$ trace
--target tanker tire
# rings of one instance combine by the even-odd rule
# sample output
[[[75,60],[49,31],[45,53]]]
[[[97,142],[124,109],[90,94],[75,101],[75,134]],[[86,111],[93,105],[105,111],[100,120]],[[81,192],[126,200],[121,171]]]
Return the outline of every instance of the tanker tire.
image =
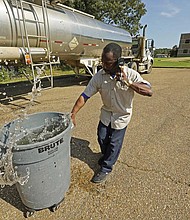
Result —
[[[146,73],[149,74],[152,72],[152,63],[147,70]]]
[[[133,70],[137,71],[137,66],[136,62],[130,62],[129,64],[129,68],[133,69]]]

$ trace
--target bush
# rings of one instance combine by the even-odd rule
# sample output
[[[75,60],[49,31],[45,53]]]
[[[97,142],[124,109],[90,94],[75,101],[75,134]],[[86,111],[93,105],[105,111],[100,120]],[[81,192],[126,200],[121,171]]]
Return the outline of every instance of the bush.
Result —
[[[0,82],[2,82],[10,79],[9,71],[6,67],[2,66],[0,68]]]

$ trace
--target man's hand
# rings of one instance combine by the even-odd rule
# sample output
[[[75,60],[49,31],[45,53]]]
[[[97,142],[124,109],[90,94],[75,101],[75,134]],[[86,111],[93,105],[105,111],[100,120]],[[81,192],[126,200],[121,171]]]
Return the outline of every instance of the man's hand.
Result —
[[[120,67],[121,71],[121,76],[120,76],[122,81],[129,87],[139,94],[141,95],[148,96],[152,96],[153,93],[150,86],[146,84],[142,83],[135,82],[137,83],[130,81],[132,80],[128,78],[128,74],[124,72],[124,67]]]
[[[128,78],[128,74],[126,72],[125,74],[124,67],[122,66],[120,66],[120,72],[117,72],[116,75],[115,79],[123,82],[124,82],[129,88],[132,83],[132,81]]]
[[[76,121],[75,117],[78,111],[85,105],[86,101],[86,100],[81,94],[75,103],[71,112],[71,118],[74,125],[75,127],[76,125]]]

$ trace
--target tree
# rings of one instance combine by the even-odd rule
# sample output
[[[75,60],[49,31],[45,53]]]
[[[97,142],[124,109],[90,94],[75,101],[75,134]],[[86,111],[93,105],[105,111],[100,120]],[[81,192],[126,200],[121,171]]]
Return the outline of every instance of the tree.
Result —
[[[69,6],[95,16],[95,18],[109,24],[115,25],[125,29],[132,35],[134,35],[138,33],[138,32],[142,27],[141,23],[140,25],[140,20],[142,16],[146,13],[145,4],[141,2],[141,0],[108,0],[62,0],[65,5]]]
[[[155,48],[154,55],[156,58],[158,54],[159,56],[161,54],[169,56],[170,54],[171,49],[169,48],[157,48],[156,50]]]
[[[171,50],[170,52],[170,56],[173,57],[177,57],[178,48],[177,45],[174,45]]]

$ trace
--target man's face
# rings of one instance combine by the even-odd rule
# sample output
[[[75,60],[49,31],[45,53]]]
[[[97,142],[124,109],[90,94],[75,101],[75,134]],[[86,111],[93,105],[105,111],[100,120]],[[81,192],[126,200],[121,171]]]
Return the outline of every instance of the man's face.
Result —
[[[102,56],[102,65],[105,72],[111,75],[117,72],[118,71],[118,67],[117,60],[114,56],[112,52],[108,52],[110,53],[103,53]]]

